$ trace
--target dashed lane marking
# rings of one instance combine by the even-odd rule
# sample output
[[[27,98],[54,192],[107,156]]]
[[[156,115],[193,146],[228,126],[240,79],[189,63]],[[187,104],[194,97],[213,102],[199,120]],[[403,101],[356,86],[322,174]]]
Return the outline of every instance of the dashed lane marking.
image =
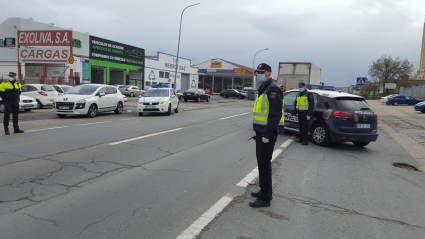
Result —
[[[252,112],[246,112],[248,113],[244,113],[240,114],[227,117],[219,119],[222,120],[227,119],[239,116],[244,115],[251,113]]]
[[[42,131],[56,129],[60,129],[70,127],[68,126],[63,126],[61,127],[56,127],[48,128],[33,130],[28,130],[24,132],[33,132]]]
[[[154,136],[159,135],[176,131],[183,129],[184,128],[176,128],[178,129],[169,130],[161,132],[151,134],[138,137],[132,138],[125,140],[114,142],[109,144],[112,145],[117,145],[123,143],[129,142],[137,140]]]
[[[289,139],[285,141],[280,147],[285,148],[289,146],[293,141],[292,139]]]
[[[96,122],[83,124],[79,124],[79,126],[93,125],[96,124],[109,123],[113,121],[104,121],[102,122]]]

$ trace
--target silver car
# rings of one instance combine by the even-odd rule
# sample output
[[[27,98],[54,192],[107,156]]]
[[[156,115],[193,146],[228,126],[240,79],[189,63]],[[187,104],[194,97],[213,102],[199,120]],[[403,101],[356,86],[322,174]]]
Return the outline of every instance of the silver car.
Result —
[[[119,90],[125,95],[131,97],[138,97],[144,94],[145,91],[140,88],[140,87],[132,85],[127,85],[125,86],[119,87]]]

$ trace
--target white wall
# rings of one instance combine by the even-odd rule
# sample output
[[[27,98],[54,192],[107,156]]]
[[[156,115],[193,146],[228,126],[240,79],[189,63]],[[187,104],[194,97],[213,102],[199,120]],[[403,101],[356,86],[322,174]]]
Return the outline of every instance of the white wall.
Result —
[[[145,58],[145,82],[169,83],[170,83],[170,87],[174,83],[175,67],[177,57],[175,56],[159,52],[157,54],[157,59]],[[180,91],[181,85],[181,74],[190,74],[190,81],[195,80],[197,88],[198,82],[198,68],[191,66],[191,61],[187,59],[178,57],[180,61],[178,67],[176,83],[176,89]],[[164,72],[164,78],[159,78],[159,73],[160,71]],[[165,79],[165,72],[169,72],[169,77]],[[150,76],[154,76],[155,80],[149,80]],[[148,88],[150,87],[145,83],[145,87]]]
[[[311,64],[311,75],[310,80],[311,84],[319,85],[321,81],[321,68],[313,64]]]

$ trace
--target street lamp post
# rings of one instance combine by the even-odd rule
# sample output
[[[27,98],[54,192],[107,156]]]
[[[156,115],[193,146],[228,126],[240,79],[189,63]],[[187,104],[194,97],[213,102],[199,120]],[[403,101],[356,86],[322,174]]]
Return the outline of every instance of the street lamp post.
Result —
[[[176,65],[175,69],[174,82],[174,88],[176,91],[176,83],[177,73],[179,61],[179,51],[180,39],[181,33],[182,19],[184,11],[188,8],[199,4],[201,3],[195,3],[197,4],[190,5],[185,8],[184,9],[181,14],[180,26],[179,33],[178,45],[177,54]]]
[[[352,76],[353,82],[354,84],[352,85],[356,85],[355,79],[353,75],[351,74],[347,74]],[[352,87],[353,86],[350,86],[350,90]],[[355,89],[352,89],[352,93],[354,90]]]
[[[253,68],[252,66],[253,70],[253,85],[254,87],[252,88],[257,89],[256,84],[255,76],[254,71],[255,71],[254,64],[255,58],[258,53],[262,51],[268,50],[268,48],[264,48],[266,49],[263,49],[259,51],[254,55],[253,60]]]

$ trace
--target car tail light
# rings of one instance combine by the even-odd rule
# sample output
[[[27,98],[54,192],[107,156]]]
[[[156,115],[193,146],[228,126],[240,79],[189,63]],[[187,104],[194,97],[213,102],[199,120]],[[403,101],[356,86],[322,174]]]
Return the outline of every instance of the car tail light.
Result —
[[[37,93],[44,96],[48,96],[47,93],[46,93],[43,91],[38,91]]]
[[[392,98],[388,98],[388,101],[392,100],[390,99]]]
[[[378,116],[375,112],[374,117],[377,121],[378,120]]]
[[[125,91],[130,91],[127,89],[125,89]]]
[[[343,119],[352,118],[353,116],[353,114],[348,112],[337,111],[336,110],[333,114],[334,117],[339,118],[345,118]]]

